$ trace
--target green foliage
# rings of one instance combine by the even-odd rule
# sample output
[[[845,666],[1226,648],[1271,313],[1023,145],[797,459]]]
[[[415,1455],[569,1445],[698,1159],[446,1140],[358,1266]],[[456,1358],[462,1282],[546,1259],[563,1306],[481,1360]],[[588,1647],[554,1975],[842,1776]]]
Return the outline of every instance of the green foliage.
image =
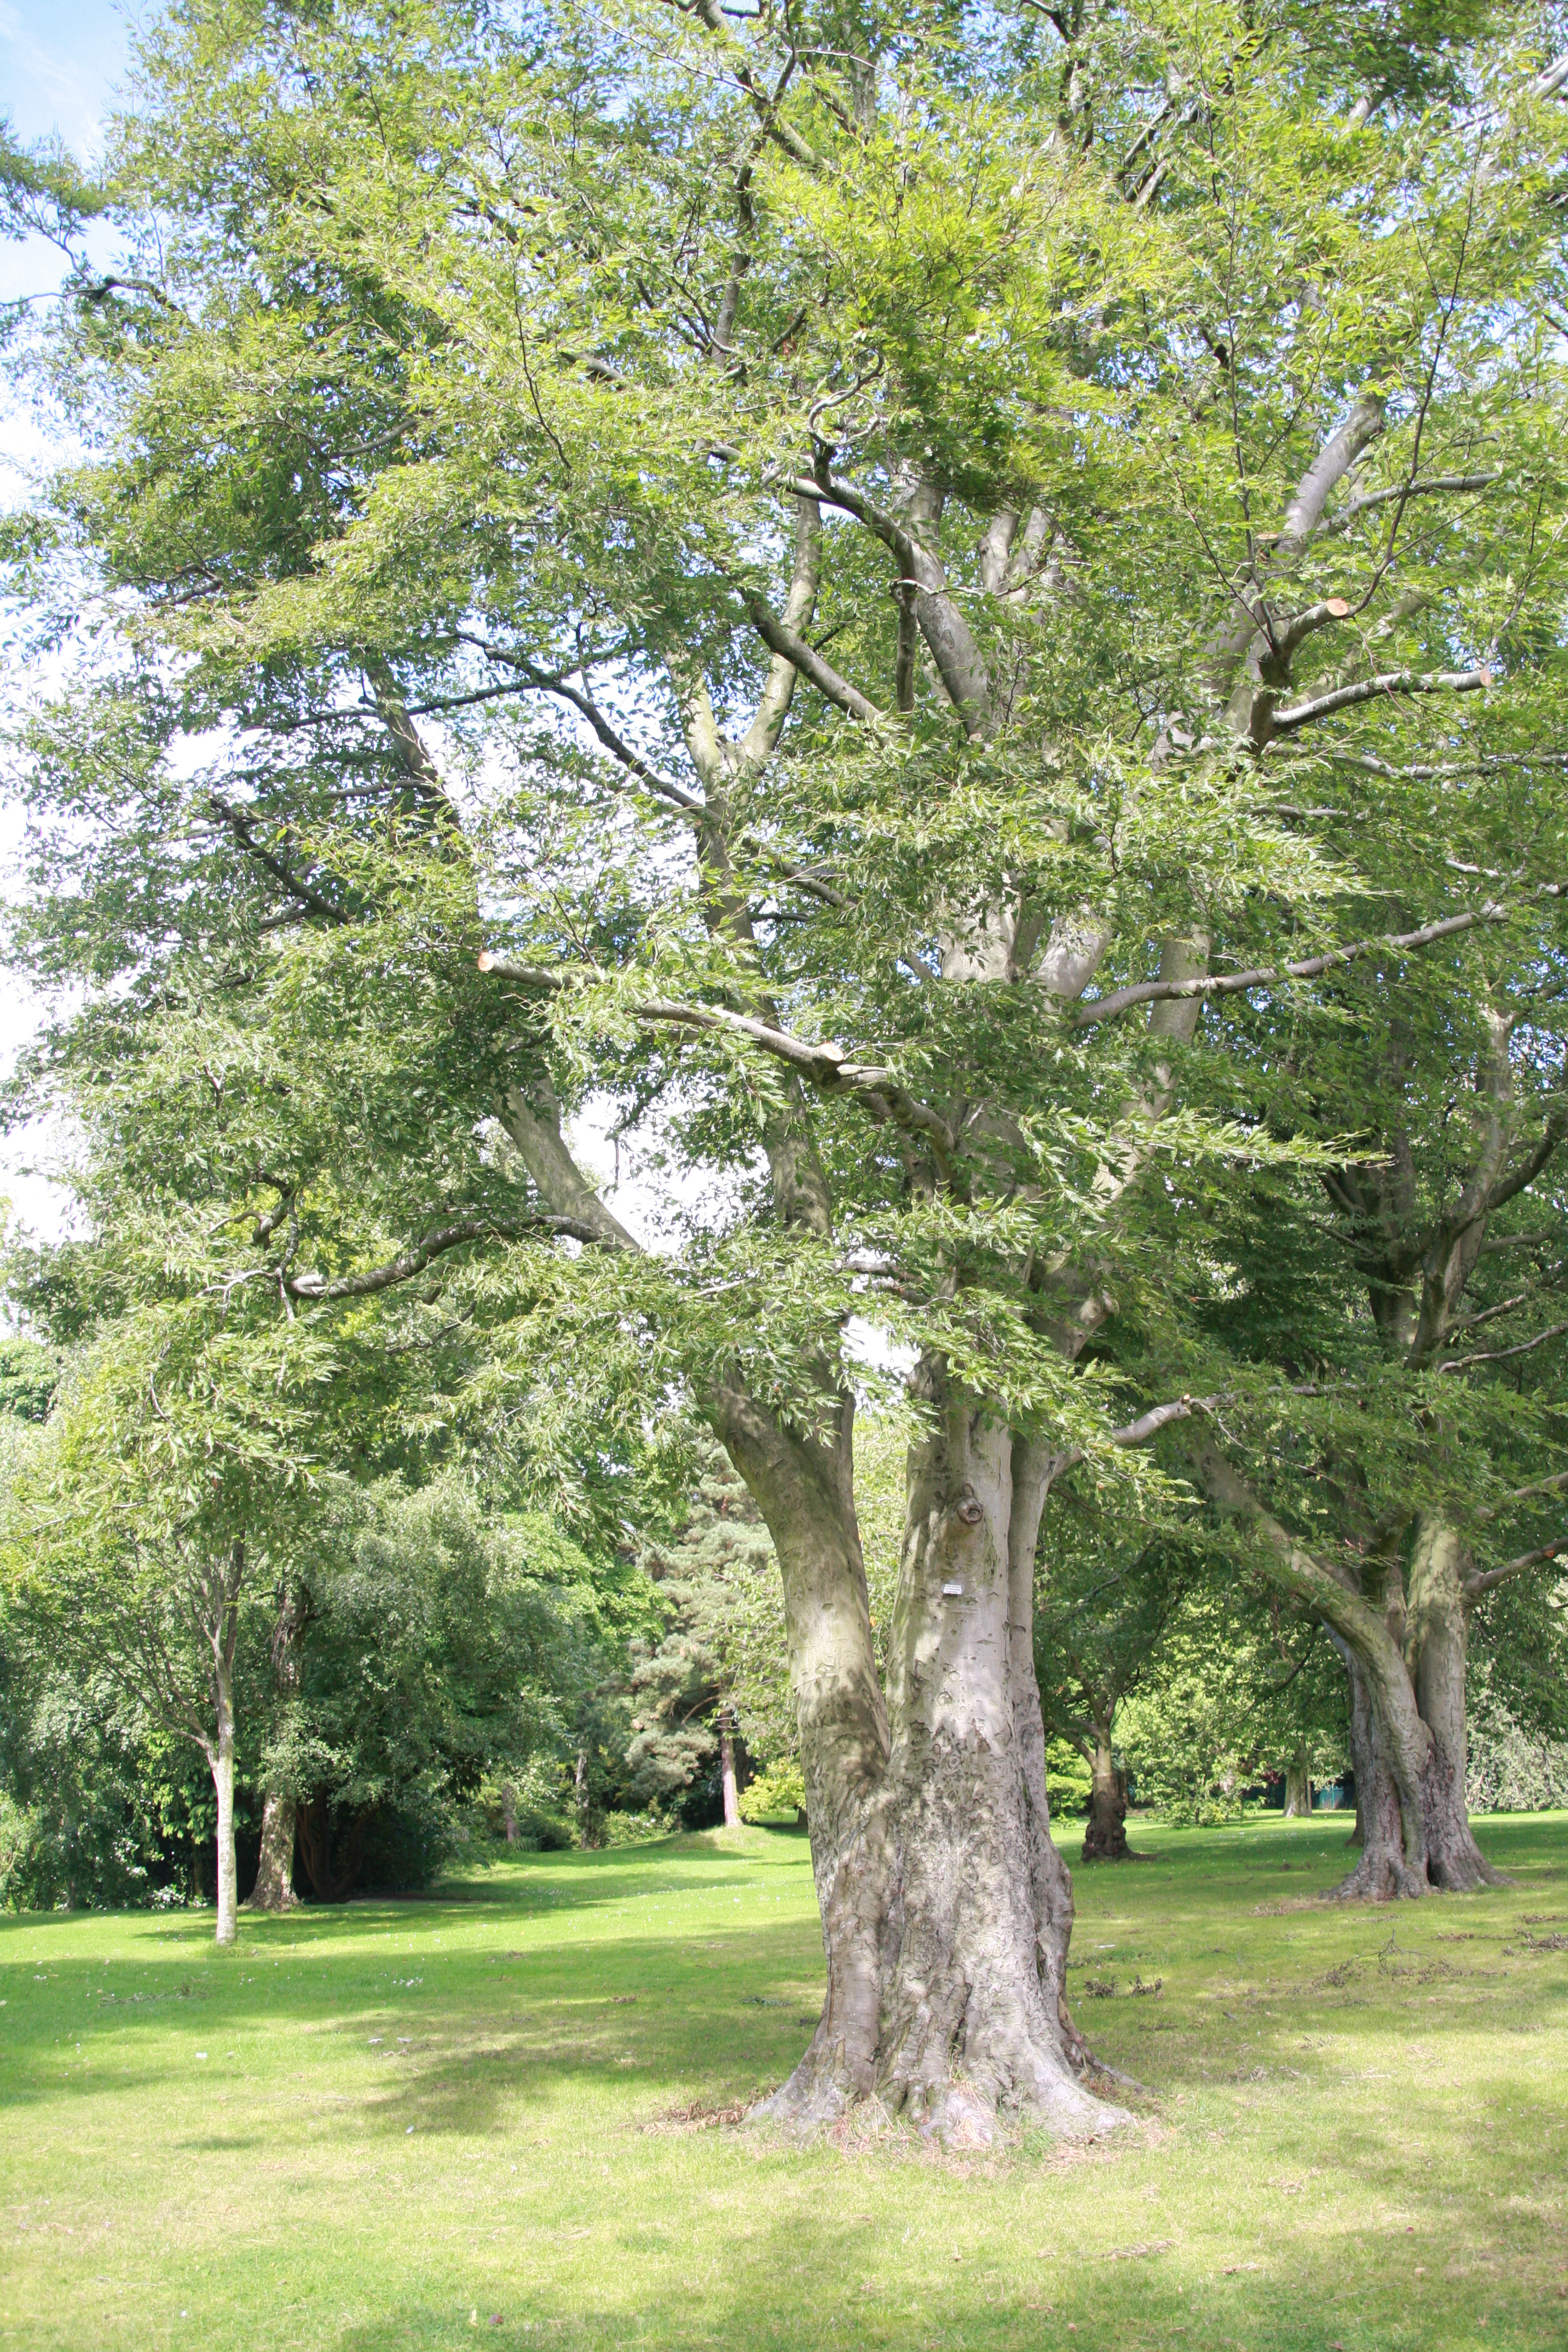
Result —
[[[1057,1738],[1048,1741],[1047,1750],[1047,1797],[1054,1818],[1069,1819],[1083,1813],[1088,1807],[1092,1778],[1090,1767],[1077,1748],[1067,1739]]]
[[[1210,1580],[1189,1592],[1169,1626],[1156,1670],[1147,1675],[1120,1714],[1118,1739],[1139,1801],[1170,1820],[1207,1826],[1239,1818],[1244,1790],[1268,1769],[1280,1774],[1301,1745],[1314,1782],[1336,1777],[1348,1759],[1347,1689],[1342,1671],[1320,1625],[1281,1619],[1261,1596]]]
[[[806,1807],[804,1776],[798,1764],[789,1758],[781,1758],[765,1767],[741,1793],[740,1807],[742,1820],[755,1823],[782,1820],[795,1822]]]

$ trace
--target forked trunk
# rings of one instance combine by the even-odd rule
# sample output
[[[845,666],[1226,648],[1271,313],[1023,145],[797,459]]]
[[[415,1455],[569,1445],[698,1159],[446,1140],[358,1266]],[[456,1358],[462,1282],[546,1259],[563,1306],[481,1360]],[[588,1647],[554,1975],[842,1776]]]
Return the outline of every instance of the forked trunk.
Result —
[[[280,1912],[295,1907],[300,1899],[293,1886],[293,1867],[298,1809],[293,1797],[270,1790],[265,1797],[259,1856],[256,1880],[246,1907],[258,1911]]]
[[[1083,1844],[1084,1861],[1125,1859],[1129,1852],[1125,1833],[1126,1798],[1124,1781],[1115,1765],[1110,1725],[1096,1725],[1089,1820]]]
[[[822,2019],[802,2064],[763,2111],[799,2123],[831,2121],[862,2100],[953,2144],[981,2144],[994,2136],[999,2113],[1031,2116],[1061,2132],[1101,2131],[1122,2118],[1082,2089],[1074,2068],[1082,2050],[1060,2003],[1072,1906],[1068,1874],[1048,1837],[1044,1743],[1031,1647],[1034,1550],[1049,1458],[1015,1442],[975,1400],[949,1392],[939,1367],[925,1367],[926,1390],[939,1413],[936,1434],[910,1451],[906,1531],[885,1704],[877,1679],[850,1482],[850,1406],[840,1405],[837,1436],[823,1442],[785,1431],[745,1400],[730,1399],[721,1431],[772,1529],[782,1565],[828,1980]]]
[[[1376,1683],[1335,1636],[1350,1675],[1352,1745],[1356,1780],[1361,1860],[1337,1892],[1343,1897],[1378,1900],[1418,1896],[1434,1887],[1458,1892],[1509,1882],[1481,1855],[1469,1828],[1464,1780],[1465,1631],[1458,1574],[1459,1545],[1452,1531],[1424,1523],[1418,1534],[1407,1615],[1407,1651],[1415,1668],[1401,1683],[1390,1673]]]

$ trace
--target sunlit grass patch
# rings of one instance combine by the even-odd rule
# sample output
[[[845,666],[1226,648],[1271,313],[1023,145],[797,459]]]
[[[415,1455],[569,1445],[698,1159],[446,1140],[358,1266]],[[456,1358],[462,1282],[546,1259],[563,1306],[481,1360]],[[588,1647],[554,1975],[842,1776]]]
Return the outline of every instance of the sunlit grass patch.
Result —
[[[1147,2087],[1133,2127],[1107,2146],[1063,2148],[1026,2136],[988,2156],[945,2158],[909,2132],[850,2130],[803,2149],[736,2121],[755,2091],[783,2078],[810,2035],[821,1955],[805,1839],[761,1830],[592,1855],[527,1855],[417,1903],[365,1904],[245,1923],[236,1955],[210,1949],[210,1916],[34,1916],[0,1920],[1,2344],[35,2347],[448,2347],[475,2340],[573,2347],[1035,2347],[1242,2346],[1250,2352],[1561,2346],[1568,2337],[1568,1817],[1489,1822],[1482,1842],[1518,1880],[1510,1891],[1371,1911],[1321,1902],[1342,1870],[1345,1820],[1136,1833],[1149,1862],[1080,1869],[1071,1999],[1095,2052]]]

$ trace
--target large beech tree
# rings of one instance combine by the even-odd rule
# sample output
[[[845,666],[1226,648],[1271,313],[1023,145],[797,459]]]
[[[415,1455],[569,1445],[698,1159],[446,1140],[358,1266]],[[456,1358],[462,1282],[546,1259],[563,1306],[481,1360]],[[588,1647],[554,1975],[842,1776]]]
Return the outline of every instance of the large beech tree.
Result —
[[[235,1280],[311,1325],[411,1283],[467,1285],[572,1402],[685,1390],[753,1493],[779,1557],[828,1972],[819,2028],[774,2111],[812,2120],[868,2096],[950,2138],[985,2137],[1006,2108],[1073,2130],[1104,2126],[1062,1998],[1071,1886],[1049,1838],[1030,1612],[1043,1511],[1065,1460],[1105,1479],[1157,1475],[1138,1442],[1178,1423],[1189,1272],[1163,1233],[1169,1172],[1323,1157],[1249,1103],[1208,1005],[1273,1000],[1469,930],[1535,940],[1559,866],[1550,815],[1500,883],[1469,871],[1487,796],[1380,795],[1377,828],[1338,830],[1295,785],[1323,743],[1397,768],[1529,757],[1556,722],[1551,667],[1517,676],[1511,645],[1557,625],[1562,507],[1552,182],[1563,129],[1538,26],[1501,8],[1323,13],[1288,5],[764,7],[742,24],[707,0],[524,10],[187,3],[153,29],[108,175],[127,258],[69,281],[51,365],[95,450],[59,487],[37,566],[73,559],[131,649],[35,723],[28,789],[51,812],[21,948],[37,972],[100,983],[37,1066],[79,1101],[115,1056],[125,1167],[234,1210]],[[870,1311],[919,1349],[902,1570],[881,1674],[856,1524],[848,1323]],[[618,1136],[709,1181],[651,1253],[597,1193],[573,1143],[586,1103]],[[1130,1396],[1108,1351],[1131,1303],[1151,1342]],[[1388,871],[1415,915],[1390,938]]]

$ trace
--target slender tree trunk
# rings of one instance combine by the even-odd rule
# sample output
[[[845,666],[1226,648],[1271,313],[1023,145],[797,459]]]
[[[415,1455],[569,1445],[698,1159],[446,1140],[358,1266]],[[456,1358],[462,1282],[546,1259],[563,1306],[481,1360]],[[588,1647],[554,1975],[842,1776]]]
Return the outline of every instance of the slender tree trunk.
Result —
[[[952,2144],[982,2144],[995,2134],[998,2112],[1027,2113],[1063,2132],[1097,2132],[1121,2119],[1083,2089],[1074,2070],[1083,2047],[1065,2021],[1060,1990],[1072,1909],[1066,1872],[1050,1842],[1031,1622],[1034,1548],[1048,1471],[974,1400],[949,1391],[941,1365],[927,1364],[921,1376],[940,1419],[936,1435],[910,1452],[905,1538],[885,1705],[877,1678],[850,1477],[850,1404],[836,1402],[837,1429],[816,1440],[784,1429],[748,1400],[731,1396],[715,1412],[716,1424],[769,1524],[781,1559],[828,1979],[823,2014],[806,2056],[765,2111],[798,2122],[830,2121],[863,2099]]]
[[[300,1902],[293,1883],[298,1808],[294,1794],[269,1787],[264,1796],[262,1832],[256,1882],[245,1907],[276,1913],[293,1908]],[[285,1708],[297,1695],[300,1686],[303,1635],[310,1612],[310,1594],[302,1584],[285,1581],[279,1589],[278,1614],[271,1641],[271,1659],[275,1698]]]
[[[227,1676],[224,1676],[219,1698],[217,1740],[208,1751],[216,1800],[216,1942],[221,1947],[234,1944],[237,1935],[237,1890],[234,1818],[234,1724],[232,1696]]]
[[[506,1843],[510,1845],[516,1844],[518,1838],[515,1790],[509,1780],[500,1784],[504,1834]]]
[[[728,1830],[737,1829],[742,1825],[738,1804],[738,1787],[735,1763],[733,1717],[727,1706],[721,1709],[719,1720],[723,1808],[723,1825]]]
[[[1089,1822],[1083,1843],[1083,1860],[1121,1860],[1129,1853],[1124,1827],[1126,1807],[1123,1780],[1116,1769],[1111,1741],[1112,1726],[1110,1720],[1095,1724],[1095,1744],[1091,1768],[1091,1784]]]
[[[579,1741],[574,1775],[574,1790],[580,1843],[584,1849],[596,1849],[599,1840],[594,1816],[590,1780],[590,1756],[587,1742]]]
[[[1310,1815],[1311,1809],[1311,1791],[1305,1741],[1300,1742],[1287,1767],[1285,1795],[1283,1811],[1285,1818],[1303,1818]]]
[[[221,1569],[214,1567],[205,1584],[210,1614],[205,1624],[213,1653],[212,1695],[216,1729],[214,1738],[201,1741],[213,1776],[216,1801],[216,1939],[219,1948],[234,1945],[237,1936],[237,1885],[234,1817],[234,1766],[235,1744],[234,1665],[238,1629],[238,1608],[246,1565],[244,1546],[237,1541],[230,1547]]]

